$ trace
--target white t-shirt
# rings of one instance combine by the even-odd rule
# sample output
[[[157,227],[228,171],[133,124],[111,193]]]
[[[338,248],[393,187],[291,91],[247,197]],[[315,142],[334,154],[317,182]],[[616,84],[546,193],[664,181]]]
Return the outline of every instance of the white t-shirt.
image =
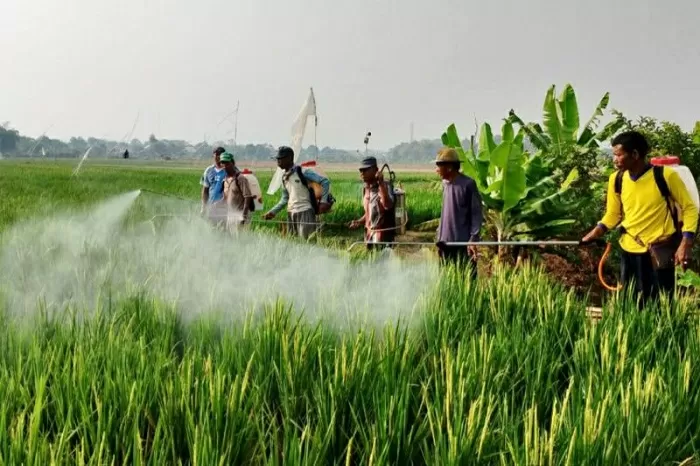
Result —
[[[313,209],[311,202],[308,188],[303,184],[295,170],[293,170],[287,179],[286,175],[283,179],[284,186],[289,194],[289,198],[287,206],[287,211],[291,213],[297,213]]]

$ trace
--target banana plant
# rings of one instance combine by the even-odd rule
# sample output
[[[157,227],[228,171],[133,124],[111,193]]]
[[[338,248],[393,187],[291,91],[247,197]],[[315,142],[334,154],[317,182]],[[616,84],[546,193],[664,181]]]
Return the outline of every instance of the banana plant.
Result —
[[[556,165],[540,151],[530,155],[525,149],[523,141],[526,133],[523,127],[515,134],[511,119],[506,119],[502,128],[502,141],[496,145],[490,124],[482,124],[477,151],[472,137],[469,149],[462,147],[455,125],[451,124],[442,136],[443,144],[456,150],[459,155],[464,173],[475,180],[485,206],[487,224],[494,227],[498,241],[517,239],[529,240],[549,238],[565,232],[567,227],[576,221],[572,218],[578,203],[565,195],[578,176],[576,169],[570,171],[562,184],[554,176]]]
[[[543,156],[554,161],[560,169],[559,177],[564,178],[571,168],[577,168],[584,176],[582,181],[588,181],[588,174],[595,169],[600,143],[608,140],[625,125],[625,120],[618,115],[599,131],[600,120],[609,104],[609,92],[604,94],[588,121],[581,128],[579,110],[575,91],[571,85],[567,83],[560,95],[556,97],[554,84],[549,88],[544,99],[542,125],[535,123],[526,123],[511,109],[508,117],[522,129],[533,146],[542,152]]]

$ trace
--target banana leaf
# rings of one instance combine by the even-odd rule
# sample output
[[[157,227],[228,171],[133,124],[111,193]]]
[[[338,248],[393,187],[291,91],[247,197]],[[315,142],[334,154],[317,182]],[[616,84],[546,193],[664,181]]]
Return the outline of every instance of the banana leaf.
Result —
[[[555,86],[553,85],[548,89],[543,107],[543,121],[544,127],[553,145],[558,146],[564,143],[566,139],[562,125],[562,121],[561,108],[555,96]]]
[[[579,114],[576,96],[574,89],[570,84],[567,84],[562,92],[561,96],[558,101],[561,114],[561,121],[562,135],[565,142],[570,143],[575,141],[579,126]]]
[[[506,212],[515,206],[524,196],[526,185],[526,179],[524,167],[525,158],[523,152],[523,146],[522,144],[523,136],[521,131],[517,137],[512,137],[513,131],[511,122],[506,122],[503,126],[502,134],[507,135],[508,139],[504,138],[491,154],[491,164],[500,169],[500,196],[504,203],[503,211]]]
[[[624,119],[618,118],[605,125],[605,126],[595,137],[596,140],[601,141],[606,141],[608,140],[623,127],[626,123]]]
[[[609,103],[609,92],[606,92],[603,96],[590,119],[586,124],[578,140],[578,145],[587,146],[592,143],[596,143],[595,132],[594,128],[598,126],[600,117],[602,117]]]
[[[529,140],[535,148],[541,151],[545,151],[550,146],[551,142],[547,136],[543,131],[540,125],[535,123],[525,124],[521,118],[511,109],[509,115],[511,121],[519,125],[525,132]]]

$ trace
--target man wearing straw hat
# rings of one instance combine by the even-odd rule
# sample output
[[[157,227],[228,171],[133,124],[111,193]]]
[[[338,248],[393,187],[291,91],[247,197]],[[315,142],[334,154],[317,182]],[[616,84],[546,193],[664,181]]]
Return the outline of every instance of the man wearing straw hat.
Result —
[[[482,204],[481,197],[474,180],[460,172],[461,161],[455,149],[449,148],[443,148],[438,153],[435,161],[436,167],[436,172],[442,180],[443,186],[442,210],[437,235],[438,252],[443,263],[451,263],[462,267],[466,266],[470,271],[471,278],[475,279],[477,275],[476,264],[477,250],[476,246],[451,246],[444,243],[459,242],[474,242],[479,241],[481,228],[483,223]]]

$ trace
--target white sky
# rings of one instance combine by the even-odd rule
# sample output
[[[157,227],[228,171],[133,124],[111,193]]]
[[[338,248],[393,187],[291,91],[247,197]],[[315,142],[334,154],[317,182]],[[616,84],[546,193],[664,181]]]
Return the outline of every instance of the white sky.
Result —
[[[454,121],[464,138],[474,129],[474,117],[498,127],[511,107],[527,120],[540,119],[542,102],[548,85],[574,84],[585,121],[604,92],[611,91],[611,108],[617,108],[634,117],[641,114],[672,120],[689,130],[700,117],[700,0],[155,0],[0,0],[0,122],[8,120],[20,132],[36,137],[48,129],[49,137],[91,136],[121,139],[131,128],[138,111],[142,112],[134,136],[144,140],[153,131],[157,137],[186,139],[192,142],[230,137],[231,123],[216,124],[240,102],[239,143],[290,143],[292,121],[313,85],[319,113],[318,145],[353,149],[361,147],[365,131],[372,130],[372,147],[385,149],[409,138],[410,122],[414,122],[414,138],[438,138],[446,126]],[[307,133],[304,146],[313,141],[313,131]]]

